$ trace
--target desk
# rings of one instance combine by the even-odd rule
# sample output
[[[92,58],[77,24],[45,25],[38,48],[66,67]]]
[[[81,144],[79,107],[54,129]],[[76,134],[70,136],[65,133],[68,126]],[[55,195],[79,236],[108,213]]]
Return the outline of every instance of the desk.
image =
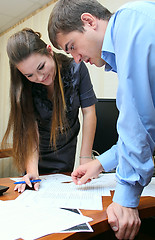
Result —
[[[80,233],[60,233],[44,236],[46,237],[39,238],[39,240],[60,240],[64,239],[71,240],[84,240],[89,239],[102,233],[106,231],[110,230],[110,227],[107,220],[106,211],[107,206],[111,203],[112,199],[112,196],[104,196],[103,198],[102,196],[103,206],[103,210],[81,210],[82,214],[84,215],[92,218],[93,220],[90,224],[95,232],[89,233],[84,233],[86,232]],[[150,217],[155,216],[155,198],[153,197],[141,197],[139,207],[139,212],[141,219]],[[14,186],[13,181],[8,178],[0,178],[0,185],[4,185],[10,187],[8,191],[3,194],[4,195],[0,196],[0,200],[12,200],[17,198],[17,197],[21,194],[16,191],[14,191]]]

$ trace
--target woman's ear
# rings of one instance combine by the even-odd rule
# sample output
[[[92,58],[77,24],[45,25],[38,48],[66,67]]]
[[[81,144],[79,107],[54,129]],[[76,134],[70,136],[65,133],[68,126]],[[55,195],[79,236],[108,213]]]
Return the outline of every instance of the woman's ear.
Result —
[[[86,26],[93,27],[95,30],[96,27],[96,23],[97,25],[96,21],[97,23],[96,19],[97,21],[96,17],[95,17],[89,13],[84,13],[81,15],[81,19],[85,27]]]
[[[53,51],[51,45],[47,45],[46,47],[49,52],[49,54],[50,52],[53,57]]]

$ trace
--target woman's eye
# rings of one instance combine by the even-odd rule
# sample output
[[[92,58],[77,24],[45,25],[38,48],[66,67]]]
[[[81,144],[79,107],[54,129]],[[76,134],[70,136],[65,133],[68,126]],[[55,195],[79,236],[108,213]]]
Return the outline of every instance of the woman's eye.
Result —
[[[44,64],[40,66],[39,70],[42,70],[44,68],[45,64],[44,62]]]
[[[32,77],[32,74],[31,74],[27,76],[28,78]]]

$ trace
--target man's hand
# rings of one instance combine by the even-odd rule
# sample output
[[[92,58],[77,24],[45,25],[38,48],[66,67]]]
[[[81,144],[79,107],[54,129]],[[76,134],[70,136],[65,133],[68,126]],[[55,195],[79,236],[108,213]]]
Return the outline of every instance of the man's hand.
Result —
[[[124,207],[120,205],[117,203],[114,202],[110,204],[107,209],[108,221],[112,229],[115,233],[115,236],[119,239],[130,239],[130,240],[134,239],[138,232],[140,227],[141,222],[139,216],[139,214],[137,208],[130,208]]]
[[[103,168],[100,162],[98,162],[100,161],[96,159],[92,161],[85,164],[80,165],[75,171],[73,171],[71,175],[74,183],[77,185],[81,185],[91,181],[91,179],[98,177],[98,175],[99,175],[102,170],[103,172]]]

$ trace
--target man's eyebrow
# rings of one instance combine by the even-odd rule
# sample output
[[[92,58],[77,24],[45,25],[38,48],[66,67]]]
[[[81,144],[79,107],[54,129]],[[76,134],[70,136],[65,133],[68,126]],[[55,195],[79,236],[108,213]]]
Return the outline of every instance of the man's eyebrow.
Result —
[[[68,52],[69,50],[69,44],[73,43],[72,42],[72,40],[69,40],[65,45],[65,51]]]
[[[68,52],[68,48],[69,42],[65,44],[65,51]]]

